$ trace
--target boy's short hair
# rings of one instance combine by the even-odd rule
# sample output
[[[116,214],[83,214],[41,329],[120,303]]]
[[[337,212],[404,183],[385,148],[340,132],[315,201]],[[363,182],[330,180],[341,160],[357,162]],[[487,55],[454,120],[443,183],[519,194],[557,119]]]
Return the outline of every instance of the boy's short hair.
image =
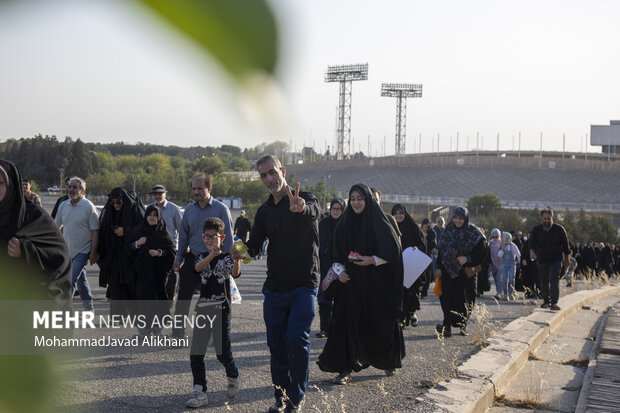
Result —
[[[224,232],[225,226],[224,222],[219,218],[215,217],[211,217],[206,220],[205,221],[203,225],[203,234],[208,229],[212,229],[216,230],[218,234],[222,234]]]

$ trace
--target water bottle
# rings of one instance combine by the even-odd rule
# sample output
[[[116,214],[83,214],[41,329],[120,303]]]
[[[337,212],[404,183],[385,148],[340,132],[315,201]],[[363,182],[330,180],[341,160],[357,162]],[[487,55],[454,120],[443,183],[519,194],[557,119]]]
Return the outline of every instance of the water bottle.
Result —
[[[242,254],[241,262],[245,264],[247,264],[251,262],[251,258],[248,253],[247,248],[247,246],[236,236],[234,236],[233,243],[234,248],[240,253]]]

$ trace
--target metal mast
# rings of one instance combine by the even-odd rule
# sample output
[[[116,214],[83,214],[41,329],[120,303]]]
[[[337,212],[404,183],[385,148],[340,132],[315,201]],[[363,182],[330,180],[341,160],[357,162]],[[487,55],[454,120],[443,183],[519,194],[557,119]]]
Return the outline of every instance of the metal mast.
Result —
[[[405,155],[406,137],[406,98],[422,98],[422,84],[401,84],[383,83],[381,89],[381,96],[393,97],[397,97],[396,108],[395,148],[395,156],[401,156]]]
[[[351,101],[352,81],[363,80],[368,80],[368,63],[363,64],[354,64],[348,65],[328,66],[325,76],[325,82],[339,82],[339,101],[337,130],[338,140],[337,159],[346,159],[350,158],[351,148]]]

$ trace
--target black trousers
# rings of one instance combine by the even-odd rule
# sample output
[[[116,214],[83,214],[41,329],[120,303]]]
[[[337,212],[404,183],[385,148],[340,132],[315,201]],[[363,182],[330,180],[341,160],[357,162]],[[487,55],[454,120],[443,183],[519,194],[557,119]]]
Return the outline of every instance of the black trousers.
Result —
[[[191,302],[195,289],[199,286],[200,280],[200,274],[195,271],[195,262],[197,258],[190,252],[184,254],[184,263],[179,272],[179,286],[177,300],[175,310],[175,316],[184,316],[188,315]],[[177,337],[185,336],[185,328],[181,327],[173,329],[173,335]]]
[[[466,325],[467,319],[466,305],[465,286],[465,276],[461,274],[455,278],[451,278],[447,271],[442,271],[442,277],[441,281],[442,293],[440,301],[444,317],[443,324],[445,330],[450,331],[452,327],[462,327]]]
[[[176,294],[176,290],[177,286],[178,276],[173,267],[168,274],[166,280],[165,288],[167,297],[169,304],[169,308],[172,308],[174,302],[174,298]]]
[[[229,306],[225,303],[220,310],[210,314],[210,319],[215,320],[212,326],[204,322],[201,326],[195,325],[194,330],[190,355],[190,362],[193,378],[193,385],[202,385],[203,391],[207,391],[207,385],[204,359],[209,341],[213,343],[218,361],[225,367],[227,377],[237,378],[239,373],[234,360],[231,348],[230,334],[231,322],[231,312]]]

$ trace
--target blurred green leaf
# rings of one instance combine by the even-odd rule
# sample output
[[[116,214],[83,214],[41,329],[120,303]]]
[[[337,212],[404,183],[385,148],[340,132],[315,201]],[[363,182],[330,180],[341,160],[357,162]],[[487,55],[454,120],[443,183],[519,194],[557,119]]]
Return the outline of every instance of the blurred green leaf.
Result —
[[[257,70],[269,74],[273,74],[277,61],[278,35],[275,18],[270,8],[265,0],[139,0],[175,27],[209,51],[227,70],[230,74],[240,80]]]

